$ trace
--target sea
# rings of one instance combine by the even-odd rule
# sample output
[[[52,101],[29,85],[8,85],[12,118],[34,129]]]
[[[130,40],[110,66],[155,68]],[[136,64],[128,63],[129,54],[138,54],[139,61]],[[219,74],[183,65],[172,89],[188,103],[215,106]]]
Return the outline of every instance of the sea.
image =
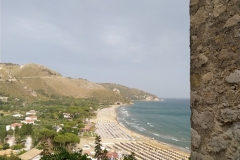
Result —
[[[134,101],[134,104],[129,106],[121,106],[116,109],[117,117],[118,122],[123,126],[133,131],[150,138],[169,145],[174,146],[178,148],[186,151],[190,151],[190,144],[191,140],[190,135],[190,99],[164,99],[164,101]]]

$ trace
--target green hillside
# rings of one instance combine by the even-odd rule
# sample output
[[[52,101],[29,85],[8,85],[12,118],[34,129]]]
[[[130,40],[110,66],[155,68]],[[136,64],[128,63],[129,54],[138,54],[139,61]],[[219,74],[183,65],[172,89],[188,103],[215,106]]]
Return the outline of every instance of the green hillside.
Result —
[[[130,102],[127,98],[120,95],[112,91],[107,89],[102,86],[86,80],[82,79],[76,79],[63,77],[58,73],[38,64],[30,64],[22,65],[7,63],[4,64],[0,64],[0,96],[8,97],[11,99],[19,99],[23,101],[39,101],[55,99],[61,97],[86,98],[93,98],[97,100],[106,104],[113,104],[116,102],[128,103]]]
[[[133,88],[130,88],[122,85],[109,83],[100,83],[100,85],[101,85],[107,89],[111,90],[123,96],[127,97],[132,100],[150,100],[148,101],[154,100],[158,100],[157,96],[141,90]]]

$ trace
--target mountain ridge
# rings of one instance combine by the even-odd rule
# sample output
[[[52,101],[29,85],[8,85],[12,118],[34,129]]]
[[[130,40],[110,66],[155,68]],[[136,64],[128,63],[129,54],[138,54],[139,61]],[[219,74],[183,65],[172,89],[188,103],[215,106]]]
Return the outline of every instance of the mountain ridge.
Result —
[[[63,96],[65,97],[82,98],[93,98],[102,102],[112,103],[120,102],[125,103],[129,103],[133,100],[153,100],[158,97],[147,92],[136,89],[134,89],[120,85],[122,87],[114,89],[106,85],[108,83],[94,83],[82,78],[76,78],[64,77],[59,73],[48,68],[42,65],[36,64],[31,63],[22,65],[10,63],[0,63],[0,96],[8,96],[12,98],[22,99],[24,101],[48,100]],[[125,88],[124,90],[121,88]]]

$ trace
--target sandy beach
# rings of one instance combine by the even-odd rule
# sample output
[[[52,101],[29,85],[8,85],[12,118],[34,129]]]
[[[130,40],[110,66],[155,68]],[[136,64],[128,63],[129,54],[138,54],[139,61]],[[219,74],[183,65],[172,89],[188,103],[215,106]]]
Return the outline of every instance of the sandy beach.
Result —
[[[119,105],[113,105],[109,108],[105,108],[98,111],[96,119],[91,120],[96,124],[96,129],[95,133],[96,133],[102,137],[102,144],[107,146],[111,149],[112,148],[113,149],[114,148],[114,144],[120,143],[124,143],[128,144],[133,143],[142,143],[147,145],[155,149],[163,150],[164,151],[171,152],[184,156],[185,158],[190,156],[190,153],[173,146],[168,145],[152,139],[132,131],[126,128],[119,124],[116,118],[117,117],[116,112],[116,108],[121,106]],[[81,142],[79,146],[79,147],[84,148],[84,144],[86,147],[86,144],[90,145],[90,146],[94,144],[94,138],[88,138],[83,140],[81,137]],[[85,153],[91,152],[89,148],[85,150],[83,148],[83,151],[89,151]]]

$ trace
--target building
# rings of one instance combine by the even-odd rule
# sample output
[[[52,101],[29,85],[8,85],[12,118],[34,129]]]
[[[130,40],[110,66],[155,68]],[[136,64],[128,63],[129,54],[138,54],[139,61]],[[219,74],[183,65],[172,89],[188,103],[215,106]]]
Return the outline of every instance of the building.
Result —
[[[107,155],[108,159],[113,160],[117,160],[119,157],[117,152],[108,152]]]
[[[21,123],[28,124],[34,124],[34,120],[23,120],[25,121],[21,121]]]
[[[43,150],[39,150],[35,148],[32,149],[19,156],[18,157],[23,160],[33,160],[38,159],[37,157],[39,157],[40,160],[40,157],[41,159],[40,155],[42,151]]]
[[[28,112],[26,112],[26,115],[36,115],[36,111],[35,110],[31,110]]]
[[[90,130],[92,126],[90,125],[85,125],[84,128],[81,129],[82,132],[90,131]]]
[[[18,117],[19,118],[23,116],[22,114],[15,114],[11,116],[16,117]]]
[[[6,131],[9,131],[10,129],[15,130],[16,127],[18,126],[20,129],[22,126],[22,124],[20,123],[14,123],[10,125],[7,125],[6,127]]]
[[[28,116],[30,117],[26,117],[25,120],[33,120],[33,121],[37,120],[37,116]]]
[[[3,102],[7,102],[8,101],[8,97],[4,97],[0,96],[0,100]]]
[[[68,113],[63,113],[63,117],[68,119],[71,118],[72,118],[70,114]]]

